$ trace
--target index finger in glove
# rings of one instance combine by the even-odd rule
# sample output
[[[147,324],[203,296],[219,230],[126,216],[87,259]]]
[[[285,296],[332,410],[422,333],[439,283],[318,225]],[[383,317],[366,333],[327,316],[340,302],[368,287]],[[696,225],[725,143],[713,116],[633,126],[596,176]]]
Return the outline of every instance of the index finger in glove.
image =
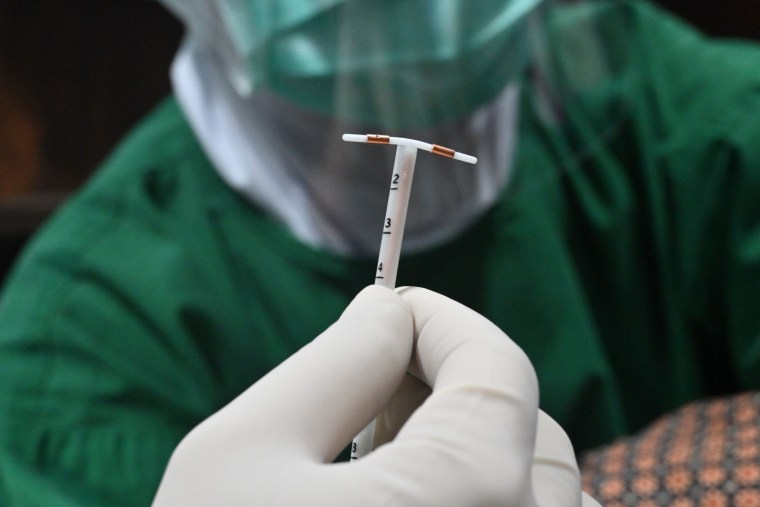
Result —
[[[453,300],[424,289],[412,288],[400,292],[414,315],[415,350],[411,370],[433,388],[433,392],[407,422],[393,442],[380,448],[356,464],[379,470],[375,480],[385,482],[380,490],[394,490],[396,504],[417,505],[413,500],[427,492],[426,500],[431,505],[509,505],[534,506],[530,484],[530,476],[538,410],[538,385],[532,365],[521,349],[487,319]]]

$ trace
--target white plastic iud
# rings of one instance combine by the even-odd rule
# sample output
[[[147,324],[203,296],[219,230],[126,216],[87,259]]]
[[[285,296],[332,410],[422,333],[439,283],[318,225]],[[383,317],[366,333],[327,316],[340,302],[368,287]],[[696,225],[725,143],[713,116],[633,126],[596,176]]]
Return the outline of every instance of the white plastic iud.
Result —
[[[477,162],[476,158],[444,147],[406,138],[367,134],[368,135],[344,134],[343,141],[377,144],[389,144],[397,146],[385,218],[383,225],[381,245],[375,277],[375,284],[394,289],[395,285],[412,182],[417,152],[420,149],[439,155],[473,164]],[[373,419],[354,440],[351,447],[351,460],[359,459],[372,451],[375,429],[375,420]]]

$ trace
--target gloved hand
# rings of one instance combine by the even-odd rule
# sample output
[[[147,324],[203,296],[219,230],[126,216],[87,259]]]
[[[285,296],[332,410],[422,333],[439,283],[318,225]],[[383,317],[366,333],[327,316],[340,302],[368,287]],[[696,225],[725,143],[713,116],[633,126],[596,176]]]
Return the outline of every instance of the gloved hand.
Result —
[[[406,289],[401,294],[373,285],[360,293],[335,324],[186,436],[172,455],[154,502],[155,507],[227,505],[296,506],[511,506],[515,507],[599,505],[580,492],[579,474],[570,442],[560,427],[537,409],[537,382],[531,365],[524,353],[489,321],[452,300],[423,289]],[[430,396],[417,408],[392,441],[354,463],[331,464],[342,448],[385,406],[411,408],[398,400],[416,400],[414,383],[406,381],[395,403],[389,403],[408,369],[433,388]],[[402,420],[391,410],[381,424],[391,436]]]

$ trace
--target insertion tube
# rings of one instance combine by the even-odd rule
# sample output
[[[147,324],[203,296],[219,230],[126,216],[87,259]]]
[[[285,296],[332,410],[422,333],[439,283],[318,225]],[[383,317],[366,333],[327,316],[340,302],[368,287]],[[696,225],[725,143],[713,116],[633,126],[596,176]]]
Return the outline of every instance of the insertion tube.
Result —
[[[386,211],[382,232],[380,251],[375,276],[375,284],[393,289],[395,286],[411,187],[417,152],[420,149],[439,155],[472,164],[477,162],[476,158],[439,145],[431,144],[408,138],[369,134],[364,135],[352,134],[343,134],[343,141],[376,144],[388,144],[397,146]],[[356,460],[372,452],[375,430],[375,418],[354,439],[351,448],[351,461]]]

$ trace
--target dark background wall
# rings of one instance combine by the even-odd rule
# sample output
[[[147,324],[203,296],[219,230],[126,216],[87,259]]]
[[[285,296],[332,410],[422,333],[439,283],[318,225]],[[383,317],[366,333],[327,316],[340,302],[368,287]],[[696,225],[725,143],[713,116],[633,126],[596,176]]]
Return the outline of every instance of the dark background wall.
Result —
[[[157,2],[146,0],[0,0],[0,280],[28,237],[63,199],[86,179],[124,133],[169,91],[168,69],[181,35],[181,26]]]
[[[180,25],[154,0],[0,0],[0,276],[26,238],[62,199],[85,180],[122,135],[169,91],[168,69],[182,33]],[[710,34],[760,40],[760,0],[724,0],[720,2],[699,2],[692,0],[659,0],[660,4]]]
[[[760,40],[760,3],[756,0],[733,0],[711,1],[689,0],[658,0],[654,2],[693,24],[706,33],[714,36],[727,37],[736,37],[756,40]]]
[[[142,0],[0,0],[0,197],[25,191],[64,191],[81,182],[122,134],[169,89],[168,68],[181,33],[180,25],[155,1]]]

